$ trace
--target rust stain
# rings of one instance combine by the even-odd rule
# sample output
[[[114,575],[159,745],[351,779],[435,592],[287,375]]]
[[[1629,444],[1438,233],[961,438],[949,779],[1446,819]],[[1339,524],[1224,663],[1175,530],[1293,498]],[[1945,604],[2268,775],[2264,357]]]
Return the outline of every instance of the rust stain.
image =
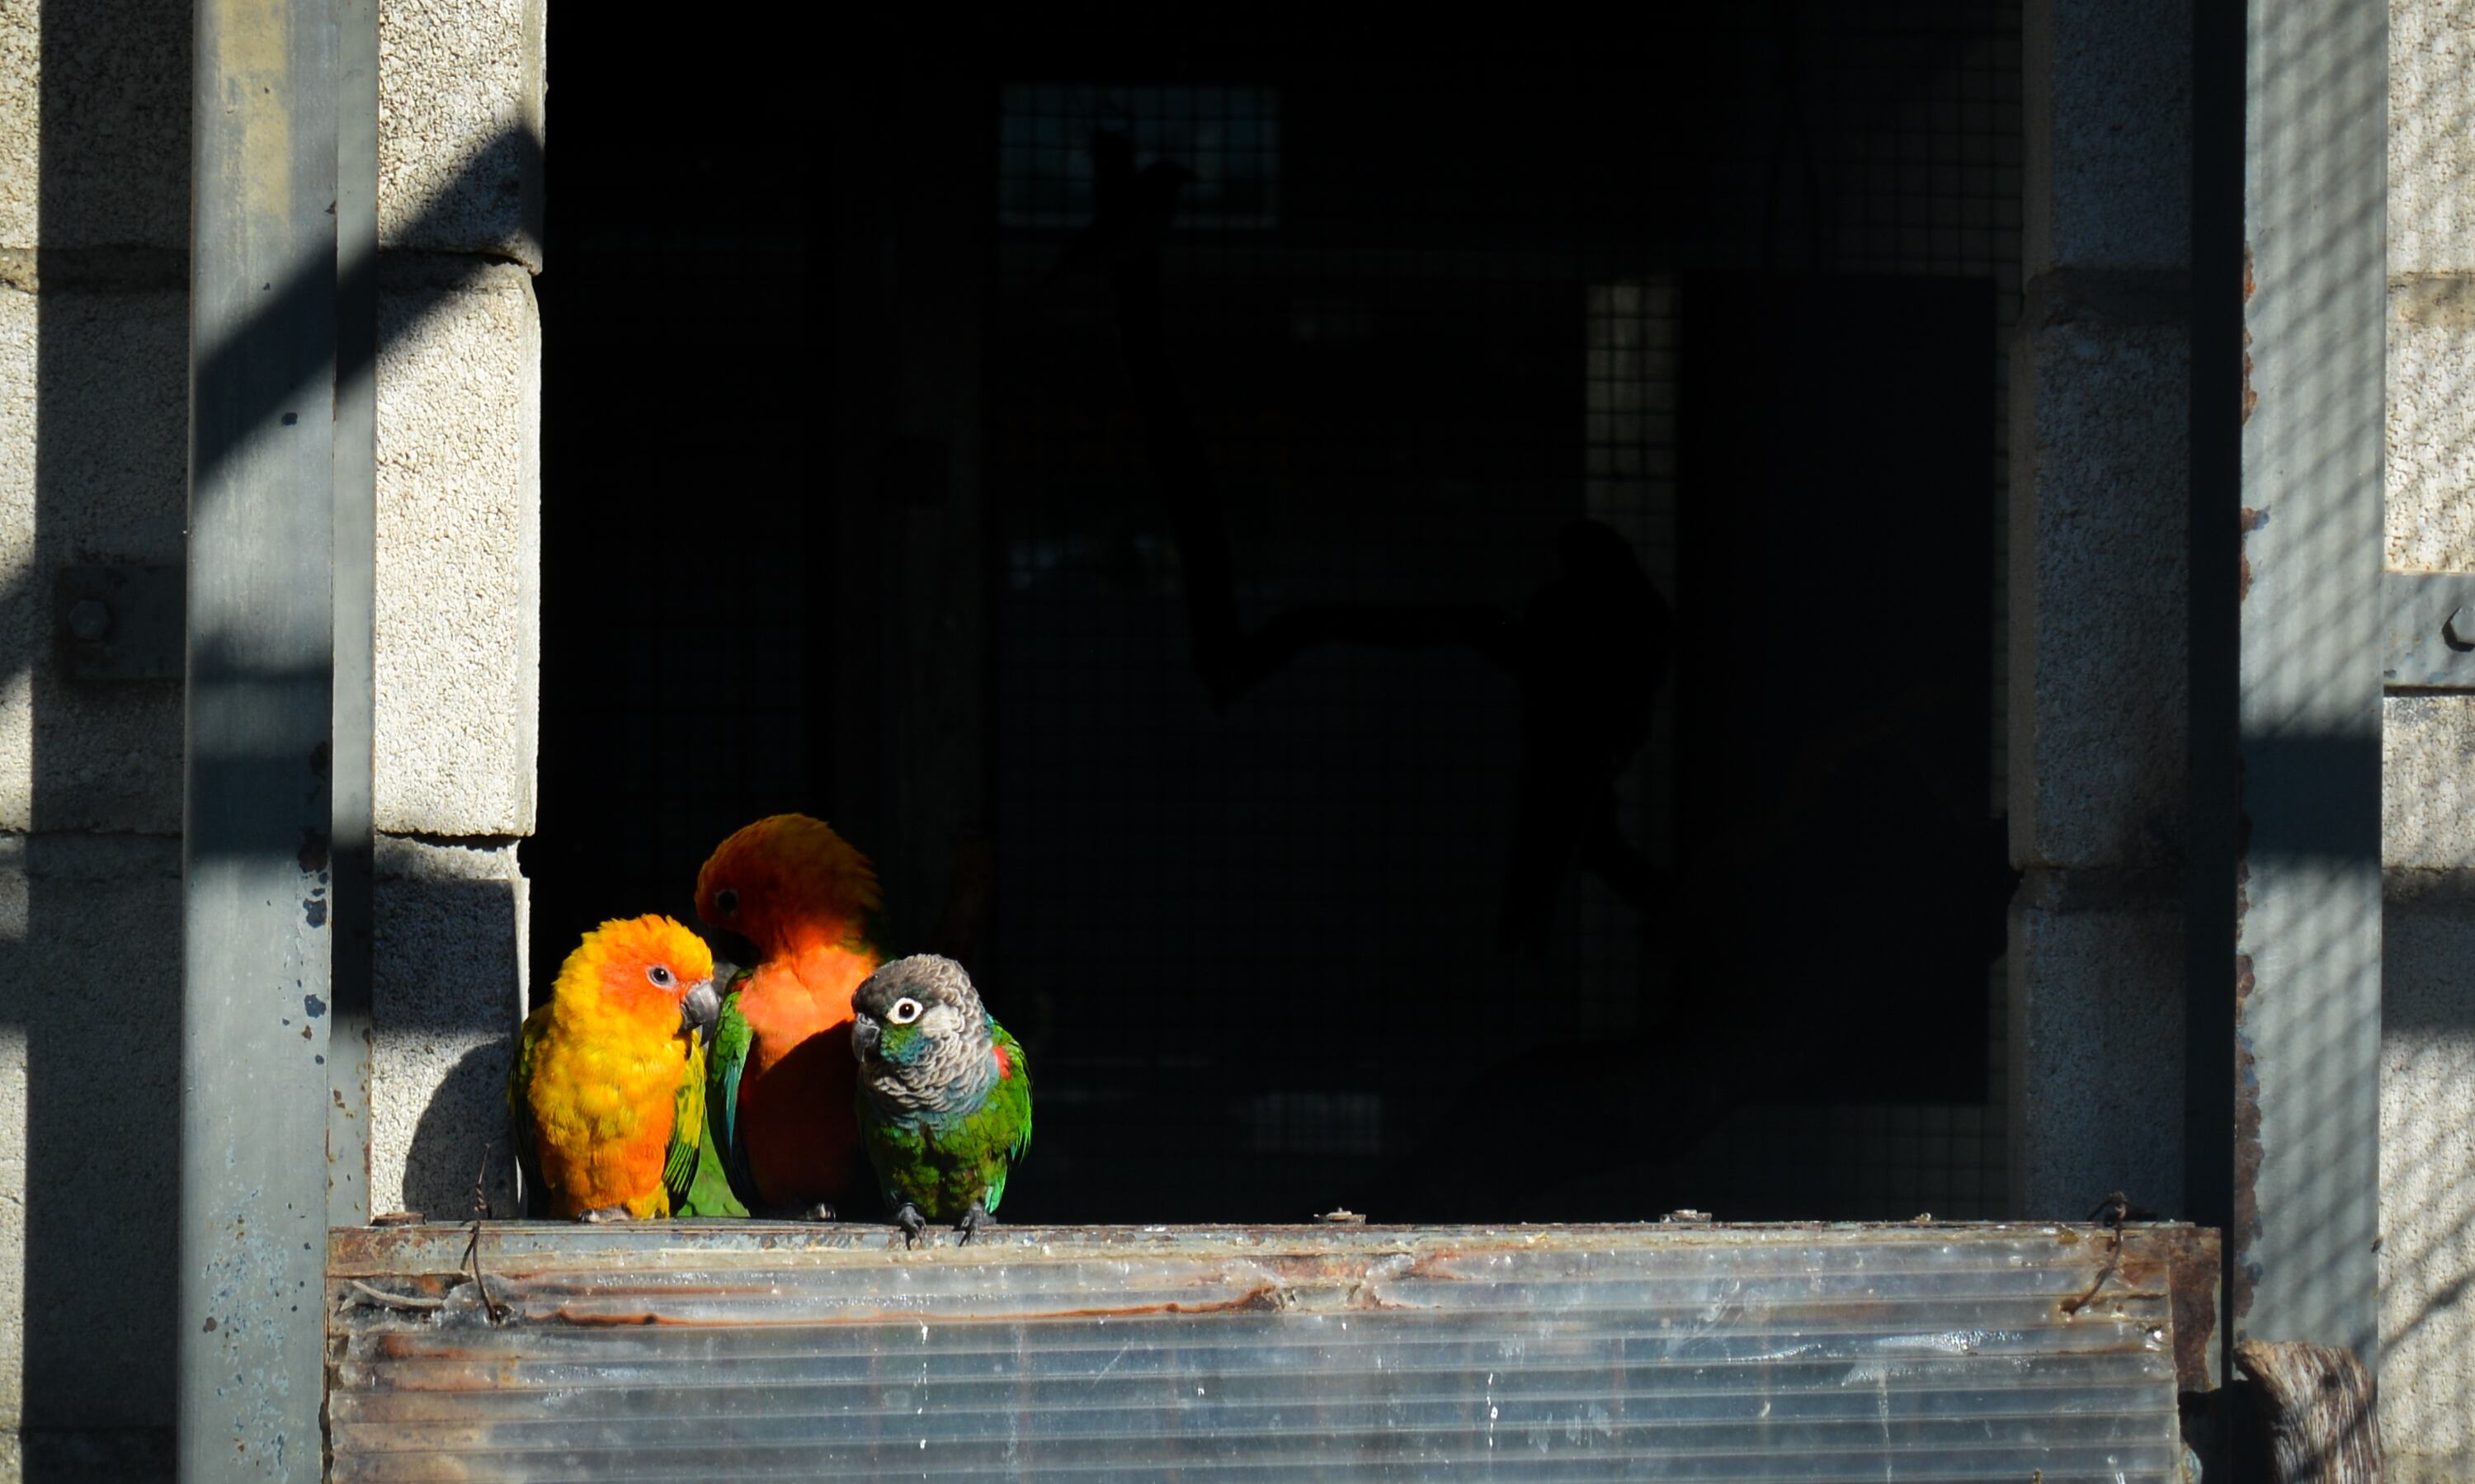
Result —
[[[2163,1233],[2170,1274],[2170,1290],[2178,1392],[2204,1393],[2218,1389],[2216,1329],[2219,1307],[2221,1251],[2218,1232],[2196,1229]]]
[[[1168,1302],[1139,1305],[959,1314],[888,1310],[830,1318],[808,1314],[763,1320],[736,1314],[712,1320],[688,1320],[649,1310],[609,1313],[578,1312],[564,1304],[541,1317],[584,1327],[618,1327],[658,1326],[667,1327],[737,1329],[784,1326],[794,1326],[946,1324],[1026,1323],[1239,1312],[1273,1312],[1288,1307],[1281,1286],[1267,1282],[1225,1300],[1195,1302]]]
[[[479,1394],[496,1392],[519,1386],[523,1378],[522,1366],[511,1360],[500,1360],[486,1370],[478,1370],[468,1375],[426,1375],[417,1388],[389,1383],[381,1376],[371,1389],[407,1391],[435,1394]],[[448,1346],[416,1352],[411,1358],[445,1361],[484,1362],[489,1358]]]
[[[2242,423],[2246,425],[2258,400],[2252,385],[2254,365],[2251,350],[2253,339],[2247,328],[2243,330],[2243,349],[2241,414]],[[2244,250],[2242,284],[2242,296],[2245,305],[2249,304],[2257,288],[2251,244],[2245,243]]]
[[[2264,1154],[2261,1133],[2262,1122],[2255,1059],[2247,1036],[2238,1033],[2237,1043],[2233,1238],[2238,1255],[2232,1307],[2232,1321],[2239,1326],[2247,1315],[2260,1268],[2247,1255],[2262,1231],[2262,1223],[2257,1201],[2257,1185]],[[2248,991],[2252,978],[2249,956],[2239,956],[2239,994]]]
[[[2245,328],[2243,335],[2241,421],[2246,425],[2258,402],[2258,396],[2252,385],[2254,360],[2251,352],[2253,338],[2249,330]]]
[[[2169,1293],[2171,1279],[2169,1263],[2139,1228],[2129,1228],[2125,1231],[2115,1280],[2127,1292],[2152,1294]]]
[[[2257,508],[2245,506],[2240,510],[2240,529],[2243,538],[2263,528],[2268,522],[2268,510],[2265,507]],[[2252,579],[2252,571],[2245,540],[2241,546],[2238,595],[2239,602],[2247,598]]]
[[[1453,1265],[1466,1253],[1455,1252],[1438,1252],[1422,1256],[1408,1264],[1401,1272],[1400,1277],[1410,1279],[1452,1281],[1468,1281],[1467,1275]]]
[[[2264,1156],[2259,1084],[2254,1056],[2246,1029],[2247,1004],[2257,985],[2253,959],[2239,948],[2236,959],[2235,1010],[2235,1082],[2233,1229],[2224,1235],[2237,1255],[2228,1322],[2239,1328],[2247,1314],[2259,1268],[2246,1257],[2262,1228],[2257,1200],[2257,1183]],[[2236,876],[2236,928],[2239,946],[2248,911],[2248,856],[2250,821],[2246,814],[2240,818]]]

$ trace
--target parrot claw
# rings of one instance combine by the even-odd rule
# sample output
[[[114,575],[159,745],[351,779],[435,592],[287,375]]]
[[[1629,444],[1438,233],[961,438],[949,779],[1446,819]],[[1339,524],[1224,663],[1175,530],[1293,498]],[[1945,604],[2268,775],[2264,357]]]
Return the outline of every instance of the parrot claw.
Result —
[[[996,1220],[979,1204],[975,1203],[965,1213],[955,1229],[961,1233],[956,1246],[967,1245],[982,1229],[996,1226]]]
[[[894,1214],[894,1223],[903,1230],[907,1250],[917,1246],[926,1226],[926,1221],[914,1204],[905,1201]]]
[[[594,1224],[627,1221],[630,1215],[623,1205],[607,1205],[589,1209],[579,1212],[576,1219],[580,1223]]]

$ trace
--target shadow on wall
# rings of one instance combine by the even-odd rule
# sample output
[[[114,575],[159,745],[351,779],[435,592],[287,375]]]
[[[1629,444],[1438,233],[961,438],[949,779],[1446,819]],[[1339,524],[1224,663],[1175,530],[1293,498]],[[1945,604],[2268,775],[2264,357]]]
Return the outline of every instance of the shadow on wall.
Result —
[[[480,1214],[503,1220],[517,1216],[503,1099],[508,1070],[508,1048],[495,1044],[471,1048],[440,1080],[408,1142],[403,1186],[406,1206],[432,1220],[457,1221]]]
[[[0,1214],[0,1244],[23,1240],[22,1291],[0,1291],[0,1307],[23,1303],[22,1354],[0,1354],[0,1407],[7,1406],[10,1364],[22,1364],[22,1475],[31,1482],[172,1477],[180,1108],[182,702],[179,682],[69,679],[52,654],[54,579],[64,566],[183,564],[187,476],[187,272],[192,34],[188,8],[47,0],[40,5],[39,225],[31,282],[21,264],[1,264],[0,350],[33,310],[33,543],[0,532],[12,568],[0,585],[0,692],[26,694],[33,714],[30,798],[25,836],[0,835],[0,978],[17,988],[0,1004],[0,1061],[23,1045],[23,1207]],[[462,1038],[431,1104],[401,1139],[407,1197],[444,1214],[467,1210],[481,1143],[494,1136],[507,1026],[458,1024]],[[408,918],[428,891],[472,895],[430,921],[488,925],[488,942],[415,942],[416,961],[379,984],[379,1030],[425,1027],[470,995],[423,995],[445,976],[488,972],[513,984],[520,884],[404,880],[391,892]],[[465,171],[485,183],[540,160],[538,136],[517,128],[485,142]],[[461,182],[403,235],[430,241],[428,216],[454,210]],[[435,304],[458,287],[453,277],[422,287]],[[274,286],[272,303],[316,289],[307,282]],[[15,1152],[12,1129],[0,1135],[0,1166]]]
[[[2461,871],[2391,870],[2386,880],[2382,1048],[2383,1241],[2381,1249],[2385,1412],[2421,1423],[2414,1432],[2390,1439],[2392,1449],[2470,1452],[2469,1419],[2475,1419],[2475,1383],[2463,1349],[2467,1293],[2475,1284],[2475,987],[2464,967],[2475,959],[2475,887]],[[2431,1435],[2453,1425],[2455,1436]]]
[[[507,1139],[503,1091],[512,1051],[512,1017],[505,1023],[473,1024],[476,1013],[499,1001],[471,992],[473,985],[512,985],[518,978],[523,910],[519,883],[450,876],[456,863],[404,859],[406,854],[480,854],[452,847],[386,842],[380,848],[377,884],[375,1028],[383,1053],[377,1067],[381,1083],[373,1098],[373,1192],[389,1192],[401,1181],[403,1207],[437,1220],[462,1220],[474,1214],[477,1181],[495,1215],[515,1216],[514,1162]],[[432,1089],[425,1102],[388,1096],[385,1081]]]
[[[23,936],[0,944],[0,972],[16,987],[4,1011],[25,1045],[23,1289],[0,1302],[23,1304],[22,1471],[31,1482],[171,1476],[179,1126],[181,699],[177,681],[103,684],[66,680],[50,653],[54,573],[67,564],[179,564],[183,556],[186,426],[186,236],[191,36],[187,9],[46,1],[41,6],[38,240],[36,258],[33,547],[0,597],[10,642],[0,645],[0,693],[23,687],[33,714]]]

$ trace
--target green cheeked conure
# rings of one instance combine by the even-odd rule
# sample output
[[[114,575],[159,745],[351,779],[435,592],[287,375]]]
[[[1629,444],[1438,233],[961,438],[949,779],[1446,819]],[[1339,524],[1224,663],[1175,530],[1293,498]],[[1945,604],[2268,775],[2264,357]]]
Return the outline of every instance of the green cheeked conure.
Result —
[[[990,1222],[1003,1196],[1011,1170],[1027,1150],[1031,1132],[1031,1084],[1022,1048],[988,1012],[963,965],[937,955],[916,955],[885,963],[861,984],[854,995],[853,1049],[859,1064],[858,1118],[863,1144],[876,1171],[885,1203],[912,1245],[930,1221],[954,1224],[965,1241]]]

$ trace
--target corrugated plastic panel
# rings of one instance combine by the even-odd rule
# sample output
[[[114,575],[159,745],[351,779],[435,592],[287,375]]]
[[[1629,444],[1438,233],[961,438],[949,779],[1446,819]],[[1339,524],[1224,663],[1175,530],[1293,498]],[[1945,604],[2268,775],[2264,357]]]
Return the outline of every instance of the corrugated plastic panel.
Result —
[[[331,1254],[330,1436],[335,1480],[701,1480],[941,1475],[1613,1478],[1689,1480],[2167,1480],[2179,1467],[2174,1273],[2215,1275],[2212,1238],[2185,1228],[2133,1229],[2117,1256],[2111,1233],[2058,1227],[1605,1227],[1462,1229],[1358,1228],[1011,1229],[907,1253],[884,1229],[666,1223],[614,1228],[487,1225],[476,1254],[497,1320],[475,1291],[462,1227],[335,1231]]]

